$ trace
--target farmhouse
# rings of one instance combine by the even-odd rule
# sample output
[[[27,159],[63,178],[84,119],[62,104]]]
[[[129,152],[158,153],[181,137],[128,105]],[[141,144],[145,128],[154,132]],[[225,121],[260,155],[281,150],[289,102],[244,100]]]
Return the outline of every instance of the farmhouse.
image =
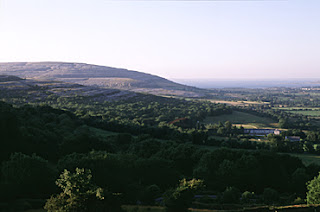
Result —
[[[255,135],[262,135],[260,136],[264,135],[273,134],[279,135],[281,132],[280,130],[276,129],[244,129],[244,133],[246,134]]]
[[[277,129],[275,129],[274,132],[275,135],[280,135],[281,131]]]

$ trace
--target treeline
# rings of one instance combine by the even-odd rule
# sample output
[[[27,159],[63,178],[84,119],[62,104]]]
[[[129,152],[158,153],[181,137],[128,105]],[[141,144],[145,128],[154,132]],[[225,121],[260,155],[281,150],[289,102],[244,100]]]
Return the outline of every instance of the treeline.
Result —
[[[205,117],[232,113],[232,109],[228,106],[220,104],[216,104],[205,101],[190,101],[181,99],[167,98],[149,95],[130,98],[122,101],[104,102],[103,103],[95,102],[78,101],[77,98],[71,99],[64,98],[60,100],[58,104],[50,103],[53,107],[60,108],[66,108],[69,110],[74,112],[77,116],[85,118],[90,117],[98,117],[111,123],[115,123],[123,125],[134,125],[142,127],[145,126],[162,126],[181,118],[185,120],[183,123],[178,123],[176,125],[183,128],[195,128],[198,121],[202,121]]]
[[[79,96],[61,97],[52,94],[47,96],[43,96],[40,103],[37,99],[25,99],[20,92],[15,98],[8,97],[4,98],[7,102],[20,106],[27,104],[37,106],[50,106],[54,108],[70,111],[77,116],[89,121],[91,125],[100,121],[97,125],[99,127],[103,125],[105,129],[117,131],[121,125],[121,132],[125,131],[131,133],[140,134],[142,133],[158,135],[160,136],[169,134],[162,131],[166,128],[170,128],[174,131],[185,132],[191,129],[199,129],[199,123],[206,117],[232,113],[231,107],[221,104],[216,104],[206,101],[197,101],[173,98],[168,98],[151,95],[137,94],[133,97],[129,97],[123,100],[118,99],[114,101],[97,101],[92,97]],[[161,132],[152,132],[158,130],[162,128]],[[169,136],[173,137],[171,132]]]

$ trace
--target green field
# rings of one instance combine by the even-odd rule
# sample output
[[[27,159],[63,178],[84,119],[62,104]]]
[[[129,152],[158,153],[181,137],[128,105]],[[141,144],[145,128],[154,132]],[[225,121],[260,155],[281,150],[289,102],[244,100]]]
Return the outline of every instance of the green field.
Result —
[[[270,104],[269,102],[265,102],[253,101],[234,101],[218,100],[207,100],[213,103],[217,103],[229,105],[236,106],[244,106],[255,105]]]
[[[119,133],[104,130],[92,127],[89,127],[90,131],[90,133],[92,133],[104,140],[109,136],[115,135]]]
[[[319,117],[320,115],[320,110],[294,110],[290,111],[285,111],[291,113],[304,115],[307,116]]]
[[[287,110],[317,110],[320,108],[308,107],[273,107],[272,109]]]
[[[296,154],[293,153],[289,154],[289,155],[300,158],[303,163],[307,166],[313,163],[317,165],[320,165],[320,157],[319,155],[305,154]]]
[[[305,115],[305,116],[320,117],[320,108],[304,107],[282,107],[284,108],[279,107],[275,107],[272,109],[281,110],[290,113]]]
[[[273,120],[269,118],[264,117],[260,117],[255,115],[243,112],[235,111],[231,114],[222,115],[218,116],[211,116],[204,119],[203,123],[206,124],[217,124],[220,122],[225,123],[223,122],[229,121],[234,125],[238,126],[242,126],[245,128],[276,128],[278,127],[278,123]]]

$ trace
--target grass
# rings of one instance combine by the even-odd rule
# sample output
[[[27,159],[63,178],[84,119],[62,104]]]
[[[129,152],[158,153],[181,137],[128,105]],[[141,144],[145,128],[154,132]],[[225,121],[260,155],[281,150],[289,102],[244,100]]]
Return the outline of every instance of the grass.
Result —
[[[318,110],[318,108],[312,107],[272,107],[272,109],[287,110],[315,110],[313,109]]]
[[[265,102],[251,101],[235,101],[219,100],[207,100],[213,103],[217,103],[230,105],[235,106],[247,106],[255,104],[261,105],[262,104],[270,104],[269,102]]]
[[[257,142],[262,142],[267,143],[271,142],[266,138],[268,137],[261,137],[257,138],[253,138],[248,140],[250,141]]]
[[[209,117],[205,118],[203,122],[205,124],[217,124],[220,122],[225,123],[223,122],[229,121],[234,125],[238,126],[242,126],[245,128],[277,128],[277,123],[273,120],[269,118],[256,116],[248,113],[236,111],[233,111],[233,113],[224,115]]]
[[[306,107],[273,107],[273,109],[280,110],[290,113],[299,114],[306,116],[319,117],[320,117],[320,108]]]
[[[317,165],[320,165],[320,157],[319,155],[305,154],[298,154],[293,153],[289,154],[289,155],[300,158],[304,165],[308,166],[309,165],[313,163]]]
[[[285,111],[288,112],[296,114],[299,114],[307,116],[319,117],[320,115],[320,110],[304,110],[299,111]]]
[[[209,138],[217,140],[221,140],[219,141],[224,140],[228,139],[228,137],[216,136],[209,136]]]
[[[107,137],[112,136],[117,134],[119,133],[104,130],[92,127],[88,127],[90,128],[90,132],[103,139],[104,141]]]

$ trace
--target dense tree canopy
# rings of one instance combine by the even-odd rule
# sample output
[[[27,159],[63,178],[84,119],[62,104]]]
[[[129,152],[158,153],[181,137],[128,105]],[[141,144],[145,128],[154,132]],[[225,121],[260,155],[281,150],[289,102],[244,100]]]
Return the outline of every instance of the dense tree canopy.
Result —
[[[320,172],[318,176],[317,176],[312,180],[307,183],[307,190],[308,188],[307,195],[307,203],[310,204],[320,204]]]
[[[65,173],[58,182],[62,185],[61,179],[77,182],[74,174],[63,170],[74,170],[78,167],[91,170],[91,174],[78,170],[79,174],[88,180],[90,199],[96,199],[97,185],[103,190],[104,198],[109,197],[115,202],[119,201],[123,204],[156,204],[154,200],[167,194],[172,204],[184,204],[189,207],[193,200],[193,195],[203,192],[211,192],[219,196],[209,201],[216,203],[247,203],[252,198],[261,203],[279,202],[281,198],[269,200],[267,191],[271,189],[281,195],[297,196],[304,198],[305,190],[305,183],[320,171],[319,166],[314,165],[307,167],[297,158],[284,154],[277,154],[276,151],[292,152],[296,149],[312,147],[306,143],[288,143],[283,136],[269,136],[269,144],[251,142],[248,136],[241,134],[241,128],[236,128],[229,122],[219,124],[210,129],[215,136],[227,136],[221,140],[210,137],[206,129],[201,129],[192,122],[169,124],[167,123],[188,113],[192,114],[196,111],[198,103],[178,102],[176,109],[171,108],[176,100],[160,103],[168,106],[168,116],[162,110],[160,120],[152,120],[153,108],[158,108],[161,112],[161,107],[151,101],[145,110],[149,115],[140,114],[138,109],[141,105],[133,102],[130,106],[123,104],[110,103],[115,111],[122,109],[122,113],[133,113],[134,117],[141,116],[141,120],[136,119],[126,122],[121,117],[115,118],[116,114],[102,117],[95,112],[90,115],[80,114],[81,118],[69,112],[45,106],[24,106],[17,108],[5,103],[0,103],[0,131],[3,136],[1,140],[1,167],[0,196],[7,201],[12,201],[18,198],[34,198],[45,199],[54,194],[46,207],[51,210],[60,210],[55,207],[69,204],[70,192],[57,193],[54,182],[59,172]],[[213,105],[205,102],[200,108],[200,112],[187,118],[191,121],[208,114],[231,112],[228,107]],[[206,186],[203,190],[192,190],[187,181],[175,188],[180,179],[201,179]],[[308,139],[317,139],[317,134],[305,134]],[[305,133],[296,129],[287,135]],[[241,193],[248,191],[242,202],[240,200]],[[178,196],[181,194],[189,202],[185,202]],[[99,200],[97,204],[107,206]],[[84,201],[84,205],[90,205],[89,202]],[[183,106],[187,109],[179,111]],[[116,192],[117,196],[109,195]],[[144,122],[150,117],[150,122]],[[234,149],[249,149],[249,151]],[[80,186],[76,182],[75,187]],[[217,134],[220,129],[221,135]]]

